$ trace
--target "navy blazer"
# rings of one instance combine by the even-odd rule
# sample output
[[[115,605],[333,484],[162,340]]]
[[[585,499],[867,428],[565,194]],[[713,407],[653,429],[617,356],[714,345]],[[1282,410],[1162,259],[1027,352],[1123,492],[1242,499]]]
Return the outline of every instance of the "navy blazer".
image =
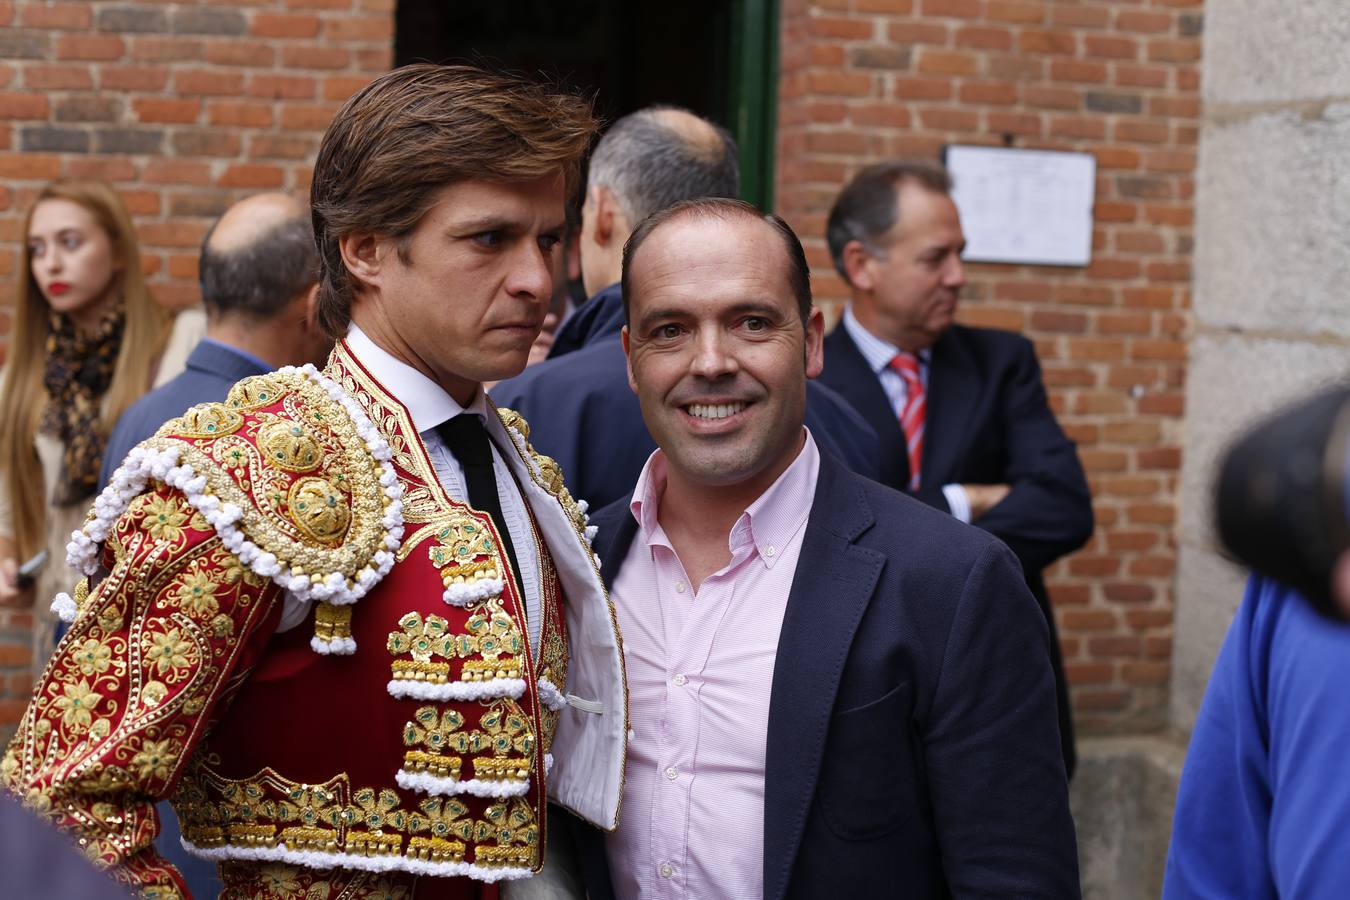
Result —
[[[530,441],[536,450],[557,460],[572,494],[595,508],[606,505],[632,491],[648,456],[657,448],[642,418],[639,400],[628,385],[626,362],[619,335],[623,325],[622,297],[617,284],[591,298],[560,330],[551,357],[490,390],[494,403],[518,411],[531,425]],[[821,448],[837,455],[853,470],[872,478],[880,476],[880,445],[873,431],[842,397],[815,381],[807,381],[806,423]],[[570,351],[557,354],[563,340]]]
[[[231,387],[239,380],[270,371],[253,359],[223,344],[209,340],[201,340],[191,351],[184,371],[158,388],[146,394],[129,407],[118,420],[111,435],[104,455],[98,490],[103,488],[129,451],[142,441],[150,437],[166,422],[181,415],[189,408],[200,403],[224,401]]]
[[[1047,565],[1086,544],[1094,528],[1089,487],[1073,442],[1064,434],[1049,407],[1033,345],[1022,336],[999,330],[953,326],[934,344],[929,366],[921,486],[913,495],[934,508],[950,512],[941,488],[947,484],[1010,484],[1009,496],[973,523],[1004,541],[1017,555],[1034,596],[1040,604],[1051,631],[1065,765],[1071,775],[1076,765],[1070,697],[1052,610],[1041,572]],[[825,369],[820,379],[844,396],[882,439],[882,482],[904,490],[910,477],[906,444],[897,416],[877,377],[841,323],[825,340]]]
[[[764,897],[768,900],[830,897],[1079,897],[1076,842],[1059,742],[1047,628],[1009,549],[988,535],[850,471],[822,452],[817,487],[782,625],[770,701],[765,778],[764,837]],[[604,580],[611,586],[638,532],[626,499],[593,515]],[[612,897],[601,833],[572,821],[591,900]]]

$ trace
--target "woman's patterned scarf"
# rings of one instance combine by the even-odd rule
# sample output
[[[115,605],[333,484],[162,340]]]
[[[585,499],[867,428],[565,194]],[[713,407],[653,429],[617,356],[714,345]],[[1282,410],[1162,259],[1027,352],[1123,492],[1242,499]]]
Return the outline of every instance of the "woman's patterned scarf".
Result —
[[[44,383],[48,398],[40,426],[42,432],[56,437],[64,447],[62,470],[51,501],[58,506],[71,506],[86,499],[95,491],[107,437],[102,431],[99,423],[101,401],[111,382],[124,331],[125,316],[120,302],[106,312],[93,332],[80,334],[69,316],[51,313],[46,348]]]

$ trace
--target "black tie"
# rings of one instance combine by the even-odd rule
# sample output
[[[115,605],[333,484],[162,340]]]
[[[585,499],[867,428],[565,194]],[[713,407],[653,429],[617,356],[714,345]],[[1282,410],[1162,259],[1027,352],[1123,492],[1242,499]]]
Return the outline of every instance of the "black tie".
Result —
[[[464,470],[470,507],[489,515],[499,534],[514,577],[513,582],[523,602],[518,562],[508,526],[503,514],[495,475],[490,440],[479,416],[471,413],[463,413],[437,426],[437,432]]]

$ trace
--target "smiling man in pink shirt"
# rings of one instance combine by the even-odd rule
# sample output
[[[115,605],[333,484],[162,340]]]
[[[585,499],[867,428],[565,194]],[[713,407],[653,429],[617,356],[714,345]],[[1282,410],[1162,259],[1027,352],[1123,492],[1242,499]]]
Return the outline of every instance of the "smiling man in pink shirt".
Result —
[[[1078,896],[1075,842],[1059,745],[1046,627],[1010,550],[989,536],[849,471],[820,449],[803,423],[806,381],[822,371],[823,320],[812,301],[802,245],[783,221],[736,200],[698,200],[680,204],[640,224],[624,251],[628,375],[658,449],[648,461],[632,496],[595,514],[599,550],[622,628],[631,699],[629,758],[620,826],[603,843],[590,831],[583,849],[589,897],[717,898],[1010,896]]]

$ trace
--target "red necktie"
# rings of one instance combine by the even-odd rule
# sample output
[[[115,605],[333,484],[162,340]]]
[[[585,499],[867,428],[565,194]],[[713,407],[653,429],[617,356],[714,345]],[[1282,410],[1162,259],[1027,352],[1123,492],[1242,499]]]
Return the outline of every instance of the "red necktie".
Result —
[[[919,487],[926,411],[925,394],[917,356],[907,352],[900,352],[890,362],[890,367],[903,378],[906,388],[906,400],[899,417],[901,427],[906,437],[910,472],[909,489],[915,489]]]

